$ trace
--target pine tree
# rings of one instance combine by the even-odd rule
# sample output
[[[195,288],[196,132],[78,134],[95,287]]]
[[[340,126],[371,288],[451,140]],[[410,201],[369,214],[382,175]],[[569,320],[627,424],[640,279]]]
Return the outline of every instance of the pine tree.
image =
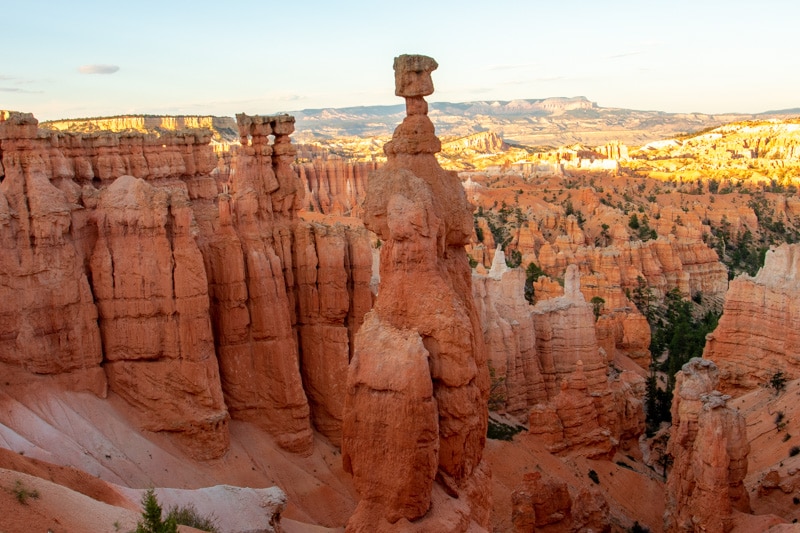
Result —
[[[143,520],[137,523],[136,533],[177,533],[177,523],[173,517],[168,517],[167,520],[162,522],[162,508],[158,502],[153,489],[151,488],[144,493],[142,500],[143,511],[142,516]]]

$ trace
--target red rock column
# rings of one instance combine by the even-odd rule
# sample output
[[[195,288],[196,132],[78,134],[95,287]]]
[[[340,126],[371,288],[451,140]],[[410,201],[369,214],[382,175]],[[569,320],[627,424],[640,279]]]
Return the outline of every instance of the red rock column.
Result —
[[[673,421],[667,451],[673,458],[673,466],[667,477],[667,498],[664,519],[665,532],[704,531],[712,533],[725,533],[733,527],[732,515],[734,509],[743,512],[750,512],[749,498],[743,483],[747,470],[749,447],[744,416],[725,404],[730,397],[714,390],[719,384],[719,373],[715,364],[709,360],[696,358],[685,364],[676,377],[675,393],[671,409]]]
[[[298,346],[293,328],[295,307],[293,289],[292,250],[292,229],[295,222],[296,176],[285,161],[294,150],[288,143],[288,133],[293,127],[293,117],[250,116],[237,114],[242,146],[234,161],[230,196],[224,193],[219,201],[221,225],[210,239],[206,262],[209,275],[212,310],[223,391],[232,417],[252,421],[270,432],[281,446],[289,451],[306,454],[311,452],[313,444],[308,401],[304,391],[299,367]],[[272,135],[276,141],[274,145],[269,144]]]
[[[433,155],[441,149],[423,97],[434,92],[430,74],[438,65],[426,56],[401,56],[395,59],[396,95],[405,97],[408,115],[385,148],[389,162],[370,177],[365,204],[365,224],[381,238],[381,284],[377,301],[355,338],[355,352],[349,368],[343,428],[343,460],[345,469],[351,473],[361,500],[347,527],[347,531],[465,531],[469,528],[488,528],[490,502],[489,471],[482,459],[487,424],[488,372],[484,342],[471,288],[471,272],[464,247],[472,234],[471,210],[456,174],[442,170]]]

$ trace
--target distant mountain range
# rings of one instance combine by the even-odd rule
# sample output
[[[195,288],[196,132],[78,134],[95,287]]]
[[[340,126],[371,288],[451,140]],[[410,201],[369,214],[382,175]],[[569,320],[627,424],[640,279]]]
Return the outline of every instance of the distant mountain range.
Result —
[[[501,135],[507,143],[535,147],[554,147],[577,144],[596,146],[617,140],[634,147],[732,122],[800,116],[800,108],[770,111],[758,114],[732,114],[672,113],[600,107],[583,96],[568,98],[527,99],[506,101],[436,102],[429,103],[429,113],[439,136],[446,141],[476,133],[490,131]],[[348,138],[359,138],[387,140],[405,116],[405,104],[398,105],[311,109],[288,112],[296,117],[295,143],[303,143]],[[205,128],[213,130],[215,140],[233,142],[238,141],[238,130],[233,117],[193,116],[126,115],[122,116],[65,120],[44,122],[40,126],[51,129],[86,132],[109,130],[122,131],[161,132],[184,128]]]
[[[437,134],[444,137],[459,137],[482,131],[497,132],[509,143],[531,146],[560,146],[574,144],[600,145],[615,140],[634,146],[735,121],[777,118],[800,115],[800,109],[777,110],[758,114],[732,114],[672,113],[600,107],[586,98],[581,96],[570,98],[529,99],[505,101],[479,101],[458,103],[434,102],[429,104],[429,114],[437,129]],[[386,106],[367,106],[340,108],[308,109],[290,112],[297,118],[295,138],[299,142],[348,137],[389,137],[405,115],[405,104]]]

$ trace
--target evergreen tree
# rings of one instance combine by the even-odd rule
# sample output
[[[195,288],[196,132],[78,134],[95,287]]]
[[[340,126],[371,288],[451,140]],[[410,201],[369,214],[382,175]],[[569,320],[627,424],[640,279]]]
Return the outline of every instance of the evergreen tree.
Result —
[[[143,508],[142,515],[142,519],[137,524],[136,533],[177,533],[177,523],[173,517],[168,517],[166,521],[162,521],[162,508],[158,502],[153,489],[149,488],[142,497],[142,504]]]

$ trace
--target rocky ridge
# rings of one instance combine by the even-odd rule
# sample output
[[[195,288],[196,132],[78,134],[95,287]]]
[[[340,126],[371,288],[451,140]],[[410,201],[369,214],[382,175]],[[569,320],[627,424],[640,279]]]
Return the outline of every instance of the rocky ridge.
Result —
[[[677,376],[672,409],[673,422],[668,448],[674,462],[667,479],[667,501],[663,529],[668,532],[691,531],[728,532],[735,526],[734,510],[745,513],[751,512],[749,496],[744,484],[748,464],[747,457],[750,449],[744,416],[726,403],[731,398],[716,390],[719,383],[719,373],[713,362],[703,359],[692,359]]]

